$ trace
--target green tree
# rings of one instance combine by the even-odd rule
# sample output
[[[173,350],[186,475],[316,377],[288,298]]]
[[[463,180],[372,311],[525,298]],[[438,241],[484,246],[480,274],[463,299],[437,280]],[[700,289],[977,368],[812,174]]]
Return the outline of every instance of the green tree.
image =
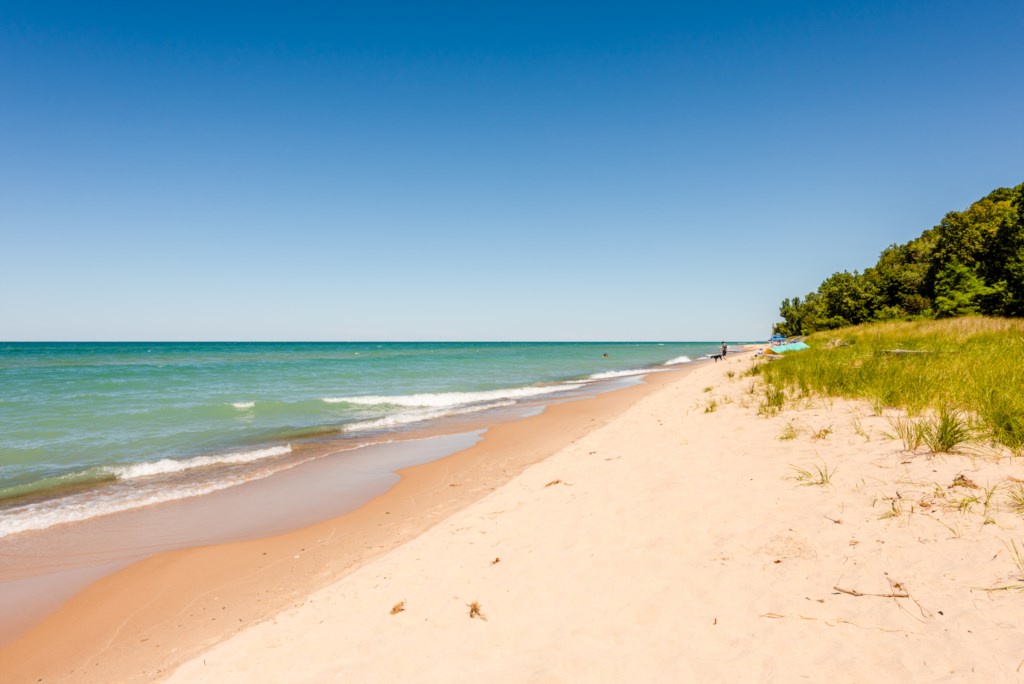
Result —
[[[887,320],[920,317],[926,315],[932,303],[927,290],[927,280],[935,239],[931,230],[920,237],[903,245],[892,245],[883,251],[875,267],[866,269],[864,276],[871,284],[874,294],[872,319]]]
[[[993,296],[994,289],[986,285],[976,271],[954,260],[946,264],[936,276],[934,305],[936,316],[941,318],[977,314],[982,313],[982,303]]]
[[[820,285],[818,291],[822,304],[823,327],[827,329],[862,323],[870,320],[874,296],[873,285],[859,274],[844,271],[833,274]]]
[[[892,245],[882,252],[876,264],[862,273],[836,272],[802,300],[798,298],[784,300],[779,310],[784,321],[776,325],[776,331],[790,335],[805,334],[818,330],[871,321],[978,314],[1024,316],[1024,183],[1013,188],[998,188],[962,211],[950,211],[940,223],[906,244]]]
[[[773,326],[773,332],[788,336],[795,336],[808,334],[818,329],[821,323],[821,301],[817,293],[809,293],[803,300],[799,297],[785,299],[780,306],[780,311],[783,321]]]
[[[936,315],[943,317],[971,313],[1000,314],[1005,306],[1001,288],[995,286],[1002,274],[1005,255],[998,236],[1013,211],[1011,201],[1016,191],[1001,187],[973,204],[963,212],[949,212],[935,229],[936,240],[928,279],[932,296],[935,300]]]
[[[1024,316],[1024,184],[1016,188],[1010,209],[996,233],[994,244],[988,256],[991,264],[994,295],[993,299],[1000,315],[1016,317]]]

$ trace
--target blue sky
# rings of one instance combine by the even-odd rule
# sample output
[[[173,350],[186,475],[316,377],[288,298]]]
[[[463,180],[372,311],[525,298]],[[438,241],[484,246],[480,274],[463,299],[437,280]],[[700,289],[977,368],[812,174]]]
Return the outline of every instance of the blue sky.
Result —
[[[14,3],[0,2],[0,339],[320,339],[325,340],[406,339],[754,339],[767,337],[783,297],[805,294],[834,271],[870,267],[885,246],[908,239],[996,187],[1024,182],[1024,47],[1024,2],[327,3]]]

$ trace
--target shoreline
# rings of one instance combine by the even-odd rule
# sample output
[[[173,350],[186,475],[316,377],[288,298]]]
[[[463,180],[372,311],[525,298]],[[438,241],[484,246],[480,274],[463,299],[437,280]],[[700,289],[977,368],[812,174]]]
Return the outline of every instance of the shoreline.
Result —
[[[411,539],[454,512],[476,501],[532,464],[551,455],[616,416],[641,397],[703,363],[649,373],[641,383],[592,396],[547,404],[541,413],[492,425],[480,443],[436,460],[396,471],[401,480],[390,489],[349,513],[273,537],[258,538],[158,553],[98,579],[0,650],[0,669],[9,681],[36,681],[39,677],[97,681],[125,681],[162,672],[248,625],[264,619],[380,554]],[[226,610],[228,602],[236,606],[229,625],[224,614],[218,626],[214,610]],[[140,643],[153,643],[156,650],[139,650]],[[53,653],[53,643],[62,643],[61,653]],[[172,655],[161,653],[161,643]]]
[[[516,405],[477,412],[458,413],[389,434],[320,437],[288,445],[292,464],[272,465],[270,474],[203,494],[125,510],[48,528],[0,538],[0,558],[7,559],[0,567],[0,602],[10,608],[0,616],[0,650],[90,583],[153,554],[186,548],[268,537],[289,532],[348,513],[395,484],[400,469],[441,458],[471,446],[489,426],[523,419],[554,404],[595,396],[639,383],[633,373],[624,377],[610,378],[556,395],[528,399]]]
[[[320,448],[310,444],[299,462],[265,477],[208,494],[125,511],[1,540],[0,547],[5,561],[0,571],[0,602],[11,608],[0,616],[0,648],[8,644],[92,582],[156,553],[283,534],[348,512],[390,488],[399,478],[394,472],[405,465],[430,462],[478,442],[480,429],[471,431],[412,436],[359,447]]]
[[[908,448],[887,434],[903,412],[875,413],[868,402],[794,396],[777,412],[762,409],[767,397],[755,378],[743,374],[757,359],[743,357],[701,366],[638,398],[621,413],[405,543],[376,557],[287,609],[198,654],[169,675],[167,682],[189,684],[264,681],[546,681],[1019,681],[1023,670],[1024,564],[1020,558],[1024,521],[1016,496],[1024,477],[1019,455],[981,442],[958,454],[932,454]]]

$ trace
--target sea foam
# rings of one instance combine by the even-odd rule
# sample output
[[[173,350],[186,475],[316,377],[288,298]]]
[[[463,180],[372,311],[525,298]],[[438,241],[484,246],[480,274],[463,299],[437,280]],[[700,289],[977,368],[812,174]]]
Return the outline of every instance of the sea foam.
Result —
[[[590,376],[589,379],[594,380],[610,379],[650,374],[651,373],[662,372],[661,370],[648,368],[646,369],[635,369],[615,371],[611,371],[596,373]]]
[[[485,402],[531,398],[577,389],[583,386],[583,383],[562,383],[564,384],[535,387],[524,387],[472,392],[427,393],[421,394],[387,396],[379,395],[344,397],[326,397],[321,400],[327,403],[342,403],[367,406],[394,406],[424,408],[445,408]]]
[[[121,496],[98,501],[93,497],[78,495],[61,499],[59,508],[48,502],[29,505],[5,512],[4,518],[0,520],[0,538],[18,533],[49,528],[60,524],[76,522],[164,502],[204,495],[239,484],[240,482],[223,481],[199,486],[181,487],[160,491],[149,492],[144,496],[133,497]]]
[[[214,465],[226,465],[252,462],[264,459],[289,454],[292,450],[291,445],[285,445],[244,452],[235,452],[226,454],[194,457],[189,459],[162,459],[157,461],[137,463],[129,465],[115,466],[106,466],[101,470],[119,479],[126,480],[184,471]]]
[[[166,486],[158,481],[150,483],[140,489],[116,489],[108,491],[92,491],[8,508],[0,520],[0,538],[19,533],[44,529],[62,524],[76,522],[171,501],[196,497],[232,487],[254,479],[259,479],[297,465],[300,461],[282,464],[278,467],[212,481]],[[119,479],[131,480],[156,475],[177,472],[207,465],[251,462],[292,452],[290,445],[217,456],[207,456],[177,461],[170,459],[147,463],[105,468]]]
[[[684,355],[685,356],[680,356],[665,362],[666,366],[683,364],[693,362],[689,357]]]
[[[351,432],[396,427],[451,416],[462,415],[515,405],[516,401],[506,400],[458,408],[438,409],[423,409],[390,415],[380,418],[356,422],[345,426],[344,431]]]

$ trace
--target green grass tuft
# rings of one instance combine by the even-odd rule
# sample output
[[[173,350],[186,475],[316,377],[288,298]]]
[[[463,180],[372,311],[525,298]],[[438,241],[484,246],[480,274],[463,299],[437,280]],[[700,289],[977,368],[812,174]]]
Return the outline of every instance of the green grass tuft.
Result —
[[[799,429],[791,422],[787,424],[778,438],[778,439],[783,440],[791,440],[796,438],[799,434]]]
[[[761,415],[770,416],[777,414],[783,407],[785,400],[785,390],[781,387],[773,385],[765,385],[763,392],[764,398],[759,407],[758,413]]]
[[[1024,484],[1017,482],[1008,490],[1007,494],[1011,507],[1020,512],[1024,513]]]
[[[1017,570],[1017,575],[1016,579],[1020,580],[1024,580],[1024,541],[1019,547],[1016,540],[1012,540],[1007,546],[1011,559]]]
[[[926,419],[922,424],[920,432],[922,440],[932,453],[951,453],[957,450],[959,446],[971,440],[973,436],[967,421],[959,411],[943,406],[934,418]]]
[[[920,424],[908,418],[890,418],[890,425],[893,427],[894,433],[882,433],[887,437],[891,439],[899,439],[903,444],[905,451],[912,452],[918,449],[923,442],[923,430]]]
[[[800,486],[826,486],[831,484],[831,479],[835,472],[835,469],[830,469],[824,462],[821,466],[814,465],[815,472],[793,465],[789,466],[794,472],[790,479],[796,480]]]

